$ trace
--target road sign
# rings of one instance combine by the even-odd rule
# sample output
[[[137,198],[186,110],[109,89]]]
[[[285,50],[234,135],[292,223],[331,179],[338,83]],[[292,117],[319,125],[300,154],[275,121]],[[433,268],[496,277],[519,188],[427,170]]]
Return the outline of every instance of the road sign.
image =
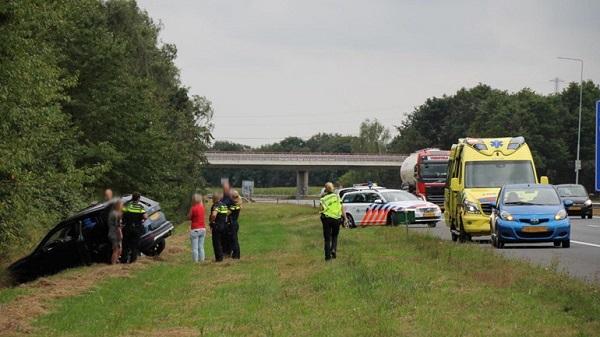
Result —
[[[595,165],[595,188],[596,192],[600,192],[600,152],[599,154],[600,148],[600,100],[596,102],[596,132]]]
[[[242,183],[242,195],[247,198],[251,198],[253,194],[254,186],[254,181],[252,180],[243,180]]]
[[[580,171],[581,169],[581,160],[576,160],[575,163],[575,169],[576,171]]]

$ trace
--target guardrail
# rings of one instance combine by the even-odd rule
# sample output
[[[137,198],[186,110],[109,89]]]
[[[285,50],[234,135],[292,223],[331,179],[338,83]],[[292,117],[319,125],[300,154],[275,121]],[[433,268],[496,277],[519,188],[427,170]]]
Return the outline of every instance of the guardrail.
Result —
[[[238,161],[243,160],[274,161],[288,162],[293,161],[371,161],[394,162],[403,161],[407,155],[399,154],[343,154],[321,153],[264,153],[242,152],[206,152],[205,155],[209,162],[212,160],[234,160]]]

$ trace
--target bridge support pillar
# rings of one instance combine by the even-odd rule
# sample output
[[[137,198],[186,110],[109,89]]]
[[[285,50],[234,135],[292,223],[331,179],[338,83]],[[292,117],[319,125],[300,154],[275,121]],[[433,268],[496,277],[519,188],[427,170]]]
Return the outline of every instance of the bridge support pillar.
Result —
[[[300,170],[298,171],[297,172],[297,199],[300,199],[304,197],[308,194],[308,180],[309,174],[308,170]]]

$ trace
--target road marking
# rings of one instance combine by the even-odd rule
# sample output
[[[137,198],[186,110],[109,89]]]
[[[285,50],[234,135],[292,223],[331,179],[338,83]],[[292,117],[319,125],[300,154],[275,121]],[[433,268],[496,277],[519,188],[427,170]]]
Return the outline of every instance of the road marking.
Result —
[[[600,228],[600,225],[587,225],[587,226],[595,228]]]
[[[595,247],[600,248],[600,245],[599,244],[595,244],[584,242],[576,241],[574,240],[570,240],[572,244],[573,243],[583,245]]]

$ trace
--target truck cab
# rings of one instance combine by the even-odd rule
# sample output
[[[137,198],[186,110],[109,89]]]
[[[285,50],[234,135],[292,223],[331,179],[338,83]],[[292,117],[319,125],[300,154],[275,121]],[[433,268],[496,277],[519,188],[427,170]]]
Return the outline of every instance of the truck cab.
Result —
[[[481,236],[490,235],[490,216],[501,187],[507,184],[534,184],[539,182],[531,152],[523,137],[508,137],[506,138],[469,138],[459,139],[458,143],[452,146],[449,157],[447,179],[444,192],[445,221],[451,232],[453,241],[467,242],[474,236]],[[542,177],[539,181],[544,184],[548,183],[547,177]]]
[[[444,187],[446,183],[447,168],[449,156],[449,151],[437,149],[422,149],[412,154],[404,160],[401,166],[401,172],[402,188],[443,208],[444,200]]]

